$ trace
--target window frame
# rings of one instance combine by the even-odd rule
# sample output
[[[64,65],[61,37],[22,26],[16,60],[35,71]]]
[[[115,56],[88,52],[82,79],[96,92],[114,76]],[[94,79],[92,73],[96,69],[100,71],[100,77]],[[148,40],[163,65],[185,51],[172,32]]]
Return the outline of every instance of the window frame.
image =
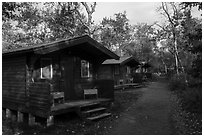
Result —
[[[131,74],[131,69],[128,65],[126,68],[126,70],[127,74]]]
[[[40,63],[40,79],[52,79],[53,77],[53,73],[52,60],[51,58],[41,58]],[[44,75],[42,75],[43,73],[42,74],[43,71],[43,66],[42,68],[43,64],[43,61],[46,60],[50,62],[50,66],[49,64],[50,70],[50,78],[46,78],[42,76]]]
[[[81,62],[81,78],[91,78],[92,76],[90,70],[91,72],[90,68],[90,64],[89,61],[82,59]],[[83,61],[87,62],[87,71],[88,69],[87,75],[83,75],[83,71],[82,64]]]

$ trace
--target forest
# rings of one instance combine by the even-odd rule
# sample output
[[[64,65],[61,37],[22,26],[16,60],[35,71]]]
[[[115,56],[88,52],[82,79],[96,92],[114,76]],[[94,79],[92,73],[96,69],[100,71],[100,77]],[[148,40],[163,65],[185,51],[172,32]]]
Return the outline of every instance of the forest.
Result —
[[[84,2],[2,2],[2,52],[14,49],[46,43],[62,39],[66,39],[78,36],[88,35],[106,47],[120,56],[133,56],[140,61],[148,62],[151,66],[151,72],[167,78],[169,83],[169,88],[179,96],[181,100],[182,108],[188,111],[201,114],[202,112],[202,19],[192,17],[192,10],[194,7],[198,11],[202,11],[202,2],[162,2],[160,6],[155,10],[163,16],[165,20],[165,23],[155,22],[151,24],[143,23],[138,23],[132,26],[129,22],[126,11],[122,12],[116,13],[111,17],[104,17],[101,22],[97,24],[93,21],[92,15],[96,10],[97,3],[95,2],[90,3]]]

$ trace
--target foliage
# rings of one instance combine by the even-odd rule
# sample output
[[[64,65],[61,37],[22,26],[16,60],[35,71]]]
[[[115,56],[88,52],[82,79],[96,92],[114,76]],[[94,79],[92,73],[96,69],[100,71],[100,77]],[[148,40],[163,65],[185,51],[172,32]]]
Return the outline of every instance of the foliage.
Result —
[[[170,90],[175,91],[177,90],[178,94],[180,94],[180,90],[181,91],[186,89],[186,84],[185,80],[186,74],[180,74],[179,76],[175,74],[170,78],[169,82],[169,86]]]
[[[122,12],[124,13],[118,13],[114,14],[114,18],[106,18],[108,17],[103,18],[103,19],[100,25],[100,33],[99,31],[100,39],[101,43],[107,47],[108,48],[114,51],[119,48],[120,49],[122,50],[125,45],[129,42],[130,38],[130,25],[129,25],[127,17],[126,12]]]
[[[175,91],[173,92],[177,94],[176,95],[181,99],[182,108],[190,112],[197,113],[201,113],[202,111],[202,81],[201,81],[197,78],[195,78],[189,75],[185,74],[181,74],[178,76],[179,75],[175,75],[170,79],[169,86],[170,90]],[[187,80],[188,82],[185,81]]]
[[[154,56],[153,50],[156,46],[154,38],[154,28],[150,25],[143,23],[136,25],[132,27],[132,31],[131,42],[127,45],[124,47],[127,53],[128,54],[133,56],[137,58],[138,60],[148,62],[152,61],[152,60]]]
[[[58,3],[50,2],[20,2],[16,3],[4,2],[2,6],[3,12],[2,32],[3,42],[3,50],[9,50],[13,48],[17,48],[32,45],[49,42],[59,39],[68,38],[75,36],[79,36],[85,34],[90,34],[91,26],[91,19],[90,17],[94,11],[95,6],[90,5],[91,9],[89,9],[89,5],[85,3],[71,2],[56,2]],[[88,13],[88,17],[85,16],[83,8],[85,5]],[[96,3],[93,4],[96,5]]]
[[[188,90],[182,91],[182,97],[181,95],[182,103],[182,107],[186,110],[190,112],[199,113],[203,112],[202,111],[202,89],[200,88],[193,87],[195,88],[190,88],[186,89]]]
[[[194,6],[198,7],[198,10],[202,10],[202,2],[183,2],[180,4],[184,5],[185,9],[187,7],[191,7],[189,8],[194,7],[196,7]]]

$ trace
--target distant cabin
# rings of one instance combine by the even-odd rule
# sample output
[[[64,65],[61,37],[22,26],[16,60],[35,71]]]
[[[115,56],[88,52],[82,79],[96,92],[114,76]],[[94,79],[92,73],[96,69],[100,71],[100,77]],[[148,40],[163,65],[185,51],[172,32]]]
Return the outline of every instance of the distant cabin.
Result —
[[[136,69],[139,68],[140,63],[133,57],[131,56],[127,56],[129,57],[120,57],[120,59],[118,60],[113,59],[109,59],[103,62],[101,67],[99,69],[99,77],[103,79],[113,79],[114,81],[114,85],[118,85],[122,84],[131,83],[133,81],[132,76]]]
[[[51,43],[34,46],[26,47],[9,51],[3,52],[2,57],[2,105],[3,109],[7,109],[18,112],[40,117],[47,118],[66,112],[74,108],[74,105],[77,105],[77,101],[82,101],[81,105],[87,100],[96,99],[94,100],[106,99],[113,100],[114,96],[113,90],[113,81],[108,79],[98,77],[99,66],[107,59],[119,59],[118,56],[93,39],[86,35],[84,36],[57,41]],[[98,97],[85,97],[85,94],[89,94],[96,93]],[[71,102],[76,102],[73,104],[69,103]],[[63,100],[58,101],[60,98]],[[95,89],[93,90],[87,90],[89,89]]]

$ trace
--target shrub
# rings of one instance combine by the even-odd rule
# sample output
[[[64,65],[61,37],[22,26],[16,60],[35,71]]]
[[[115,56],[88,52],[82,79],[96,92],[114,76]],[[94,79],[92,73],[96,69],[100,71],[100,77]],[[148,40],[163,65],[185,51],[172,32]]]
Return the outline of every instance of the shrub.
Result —
[[[195,113],[201,113],[202,111],[202,81],[198,78],[194,78],[188,75],[184,74],[179,74],[181,75],[173,75],[170,80],[169,82],[169,86],[170,90],[174,91],[181,100],[182,108],[188,111]]]
[[[135,73],[133,76],[133,82],[136,83],[142,83],[143,82],[142,77],[143,79],[143,74],[141,73]]]
[[[179,75],[173,75],[170,79],[169,86],[170,90],[174,91],[175,90],[185,90],[186,88],[185,77],[186,76],[182,75],[177,76]]]
[[[187,89],[182,91],[181,97],[180,97],[182,101],[182,106],[184,109],[194,113],[201,113],[202,111],[202,88],[198,87],[199,88],[187,88]]]

